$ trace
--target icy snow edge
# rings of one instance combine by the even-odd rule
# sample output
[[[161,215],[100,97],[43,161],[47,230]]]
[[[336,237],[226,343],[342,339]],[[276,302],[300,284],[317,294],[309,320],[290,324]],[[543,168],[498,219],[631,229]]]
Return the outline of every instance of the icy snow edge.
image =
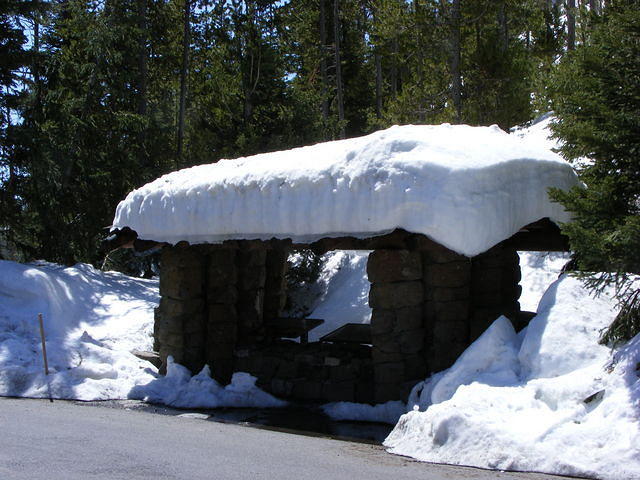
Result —
[[[545,217],[557,222],[570,220],[561,205],[550,202],[547,191],[551,187],[568,189],[580,183],[573,169],[555,153],[538,142],[506,133],[496,126],[482,127],[443,124],[436,126],[416,125],[396,126],[362,137],[242,158],[189,168],[166,175],[132,192],[117,206],[113,228],[131,227],[141,238],[174,243],[183,240],[193,243],[213,243],[231,239],[250,239],[289,238],[297,242],[309,242],[324,237],[351,235],[361,237],[383,234],[397,228],[424,234],[456,252],[470,256],[478,254],[507,238],[524,226]]]

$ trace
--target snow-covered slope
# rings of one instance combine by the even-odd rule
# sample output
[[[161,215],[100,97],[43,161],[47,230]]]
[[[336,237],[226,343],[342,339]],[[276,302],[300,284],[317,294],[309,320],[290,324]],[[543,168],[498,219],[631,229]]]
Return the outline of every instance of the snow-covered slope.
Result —
[[[578,179],[569,165],[539,142],[508,134],[497,127],[475,127],[445,124],[437,126],[398,126],[362,137],[194,167],[166,175],[132,192],[118,206],[112,227],[131,227],[142,238],[175,243],[184,240],[194,243],[222,241],[231,238],[290,238],[302,242],[328,236],[345,235],[366,236],[388,232],[398,227],[426,235],[455,251],[470,256],[480,253],[515,233],[521,227],[545,217],[560,222],[569,218],[560,205],[549,201],[547,191],[550,186],[566,189],[578,184]]]
[[[521,310],[536,312],[538,307],[538,303],[549,286],[558,279],[563,267],[570,259],[570,254],[563,252],[518,252],[520,258],[521,280],[522,292],[519,299]]]
[[[187,369],[170,361],[167,376],[159,376],[153,366],[129,353],[131,349],[152,350],[153,310],[159,302],[158,281],[137,279],[114,272],[103,272],[83,263],[67,268],[53,264],[24,265],[0,260],[0,396],[45,397],[86,400],[127,399],[131,398],[163,403],[174,406],[207,407],[237,406],[274,407],[286,404],[254,386],[256,378],[244,373],[235,374],[230,385],[223,387],[210,377],[207,368],[193,378]],[[43,314],[47,339],[46,343],[50,375],[45,377],[37,316],[39,312]]]
[[[606,293],[597,298],[590,296],[577,279],[565,276],[551,286],[540,303],[538,314],[524,332],[517,336],[507,319],[501,317],[472,345],[468,348],[452,367],[431,377],[414,389],[408,405],[411,411],[402,417],[384,444],[393,452],[426,461],[470,465],[495,469],[528,470],[618,480],[640,479],[640,380],[637,366],[640,361],[640,335],[624,347],[614,352],[597,343],[600,331],[615,317],[615,300]]]
[[[523,127],[514,127],[512,130],[512,134],[531,142],[535,143],[550,150],[557,150],[561,145],[560,141],[556,138],[552,138],[552,133],[550,128],[551,124],[555,119],[552,112],[547,112],[534,120],[529,126]]]
[[[155,378],[153,366],[131,355],[130,349],[151,350],[154,309],[158,301],[158,281],[135,279],[113,272],[102,272],[82,263],[68,268],[53,264],[25,265],[0,260],[0,395],[65,398],[87,400],[126,398],[133,385],[149,382]],[[45,377],[43,367],[37,313],[43,313],[46,336],[50,375]]]
[[[297,302],[304,304],[310,313],[307,317],[324,319],[324,323],[309,332],[309,341],[317,341],[321,337],[347,323],[370,323],[371,311],[368,302],[370,284],[367,277],[366,268],[369,251],[336,251],[327,253],[322,256],[322,266],[318,279],[310,289],[308,285],[301,285],[301,291],[289,292]],[[289,260],[295,262],[299,260],[295,253]]]

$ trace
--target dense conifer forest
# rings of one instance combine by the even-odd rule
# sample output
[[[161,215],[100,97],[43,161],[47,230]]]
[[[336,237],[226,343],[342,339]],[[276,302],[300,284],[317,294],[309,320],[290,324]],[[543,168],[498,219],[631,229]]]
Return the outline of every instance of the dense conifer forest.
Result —
[[[0,236],[23,259],[41,258],[68,264],[81,261],[101,263],[100,245],[117,204],[127,192],[169,171],[217,160],[361,135],[395,124],[467,123],[473,125],[497,125],[506,130],[553,109],[558,117],[557,135],[566,142],[562,152],[568,160],[590,157],[595,163],[582,169],[589,191],[555,195],[577,215],[578,222],[567,228],[581,269],[615,272],[601,281],[621,281],[617,273],[638,273],[640,108],[638,0],[219,0],[4,0],[0,2]],[[639,295],[625,297],[637,308]]]

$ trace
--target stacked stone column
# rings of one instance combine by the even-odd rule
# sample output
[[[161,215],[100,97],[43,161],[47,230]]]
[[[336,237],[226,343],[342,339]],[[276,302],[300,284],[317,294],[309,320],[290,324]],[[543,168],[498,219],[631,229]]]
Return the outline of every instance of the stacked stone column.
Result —
[[[521,293],[521,288],[519,284],[521,276],[519,257],[515,249],[499,245],[473,258],[472,267],[473,311],[470,326],[470,342],[474,341],[498,316],[504,315],[516,322],[520,307],[518,300]]]
[[[514,321],[519,311],[520,279],[519,258],[514,249],[500,245],[474,258],[463,256],[424,238],[416,250],[376,250],[369,256],[368,273],[371,286],[369,301],[372,311],[371,328],[372,332],[375,402],[381,402],[406,396],[408,388],[431,372],[441,371],[451,366],[464,350],[500,315],[506,315]]]
[[[424,304],[424,315],[427,334],[425,362],[431,372],[437,372],[450,366],[469,344],[469,321],[472,304],[471,282],[472,278],[472,263],[468,257],[460,255],[437,244],[433,244],[421,251],[423,272]]]
[[[369,303],[372,309],[371,327],[372,335],[372,356],[374,379],[374,401],[379,402],[397,399],[407,392],[408,388],[407,382],[424,378],[426,371],[424,359],[424,336],[422,268],[420,253],[414,251],[402,250],[376,250],[369,255],[367,270],[371,287],[369,297]]]
[[[498,316],[505,315],[514,322],[520,309],[518,301],[521,292],[519,258],[515,249],[499,245],[478,256],[471,258],[456,253],[436,244],[431,244],[422,249],[423,277],[425,292],[425,323],[427,331],[426,361],[430,372],[436,372],[449,367],[469,345],[479,337]]]
[[[204,364],[204,356],[206,333],[205,304],[204,295],[205,259],[201,249],[181,246],[163,250],[161,259],[162,265],[162,275],[160,281],[160,306],[155,310],[154,343],[165,366],[168,354],[173,356],[174,360],[194,371],[201,369]]]
[[[211,246],[208,260],[206,282],[206,295],[208,324],[206,340],[206,360],[211,369],[213,377],[224,383],[228,382],[233,372],[234,353],[238,337],[238,313],[236,305],[239,299],[238,282],[238,270],[236,266],[236,261],[239,254],[237,249]]]

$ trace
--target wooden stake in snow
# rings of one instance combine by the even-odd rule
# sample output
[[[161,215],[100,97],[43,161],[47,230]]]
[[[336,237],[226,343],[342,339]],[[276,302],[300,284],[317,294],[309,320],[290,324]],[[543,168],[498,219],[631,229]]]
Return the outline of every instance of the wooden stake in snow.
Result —
[[[49,375],[46,348],[45,336],[43,322],[43,315],[39,312],[38,316],[40,331],[42,345],[42,349],[43,357],[44,361],[45,375]]]

